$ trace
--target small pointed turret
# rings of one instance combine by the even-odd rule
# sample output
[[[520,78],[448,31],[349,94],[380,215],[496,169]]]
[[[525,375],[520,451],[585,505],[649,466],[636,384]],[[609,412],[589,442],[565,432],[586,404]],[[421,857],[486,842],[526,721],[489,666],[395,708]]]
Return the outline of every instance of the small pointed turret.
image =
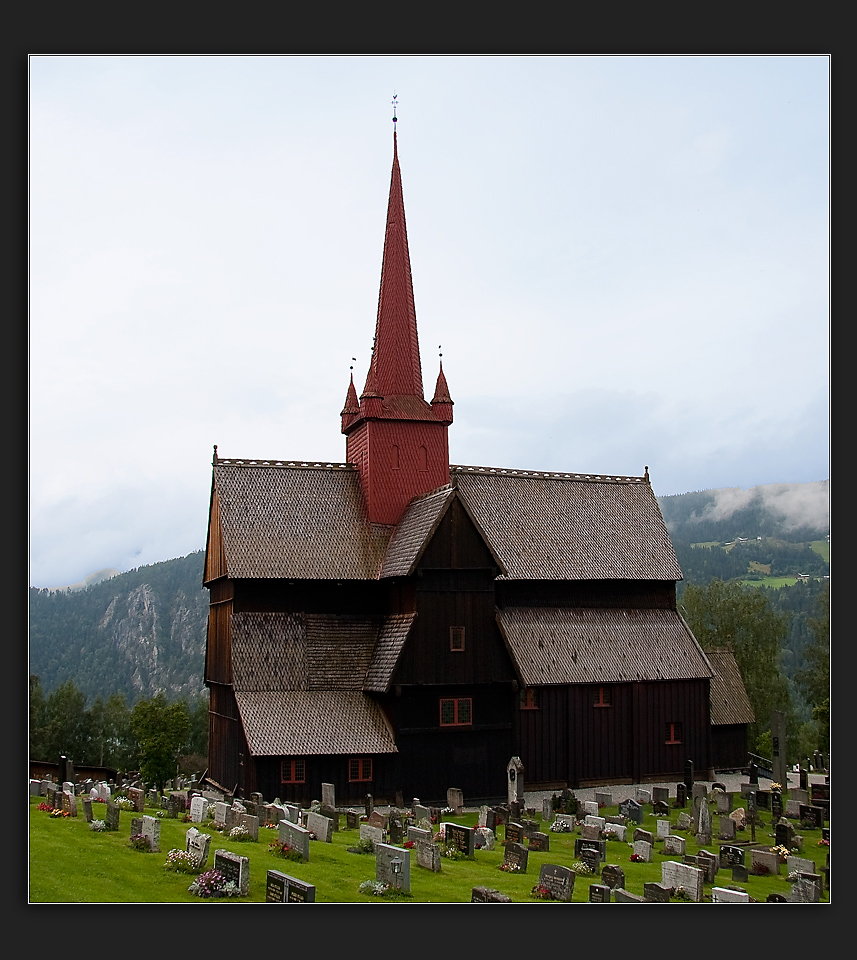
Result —
[[[439,372],[436,384],[434,396],[431,402],[432,407],[435,418],[440,421],[447,424],[452,423],[453,417],[453,402],[450,395],[441,360]]]

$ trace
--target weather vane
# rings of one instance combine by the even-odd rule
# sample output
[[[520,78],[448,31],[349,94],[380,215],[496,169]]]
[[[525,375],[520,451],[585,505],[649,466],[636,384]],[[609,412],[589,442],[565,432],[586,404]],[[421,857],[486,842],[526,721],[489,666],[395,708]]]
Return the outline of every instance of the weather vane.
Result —
[[[391,101],[393,108],[393,118],[392,118],[394,125],[397,121],[396,113],[397,103],[397,94],[394,92],[393,100]]]

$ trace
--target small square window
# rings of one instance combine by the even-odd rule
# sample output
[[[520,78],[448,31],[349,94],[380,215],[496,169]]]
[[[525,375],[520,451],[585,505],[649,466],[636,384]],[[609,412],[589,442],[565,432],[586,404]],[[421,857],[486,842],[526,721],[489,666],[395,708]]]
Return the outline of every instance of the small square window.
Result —
[[[520,691],[520,709],[525,710],[534,710],[539,708],[537,689],[532,687],[526,687]]]
[[[456,652],[464,651],[465,647],[465,628],[462,626],[450,626],[450,650]]]
[[[610,688],[600,686],[596,688],[593,701],[593,706],[598,707],[608,707],[611,705],[610,694]]]
[[[301,758],[291,758],[282,760],[281,767],[281,783],[304,783],[306,775],[305,768],[305,761]]]
[[[364,782],[372,780],[372,758],[349,758],[349,782]]]
[[[459,726],[472,724],[472,698],[441,698],[440,703],[440,726]]]

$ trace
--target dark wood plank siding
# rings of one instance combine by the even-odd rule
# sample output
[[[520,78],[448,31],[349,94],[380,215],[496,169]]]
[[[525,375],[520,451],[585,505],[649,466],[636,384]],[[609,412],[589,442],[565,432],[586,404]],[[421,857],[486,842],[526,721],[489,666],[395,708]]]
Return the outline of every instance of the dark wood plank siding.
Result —
[[[367,793],[371,794],[375,803],[381,805],[395,803],[395,790],[397,759],[394,755],[372,756],[372,779],[367,781],[349,782],[348,775],[350,758],[346,756],[312,756],[304,757],[306,776],[305,782],[299,784],[283,783],[281,777],[283,757],[260,757],[253,760],[255,787],[267,800],[279,797],[282,801],[307,806],[314,800],[321,800],[323,783],[333,783],[337,806],[362,806]]]
[[[639,683],[634,685],[634,766],[633,775],[635,780],[657,777],[668,779],[681,776],[686,760],[693,760],[696,769],[706,771],[710,768],[709,684],[707,680],[687,680],[683,681]],[[681,723],[681,743],[667,743],[669,723]]]
[[[231,686],[209,682],[209,775],[220,784],[230,790],[242,779],[239,769],[239,761],[248,755],[237,707]]]
[[[233,582],[224,578],[209,585],[210,604],[207,631],[205,674],[205,683],[230,684],[232,679],[231,652],[231,615],[233,608]]]
[[[747,729],[746,724],[712,726],[711,744],[712,756],[711,766],[716,770],[725,770],[742,769],[748,764]]]

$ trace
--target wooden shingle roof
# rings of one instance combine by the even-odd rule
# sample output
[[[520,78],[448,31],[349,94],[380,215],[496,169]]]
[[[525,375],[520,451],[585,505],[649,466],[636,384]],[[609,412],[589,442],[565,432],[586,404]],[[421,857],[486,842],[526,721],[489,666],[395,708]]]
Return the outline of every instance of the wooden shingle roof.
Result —
[[[392,528],[369,524],[356,470],[349,464],[311,464],[290,462],[220,459],[214,465],[214,480],[228,576],[234,578],[335,579],[377,579]]]
[[[416,614],[400,614],[387,617],[381,627],[371,663],[367,671],[363,687],[364,691],[370,693],[385,693],[389,691],[394,671],[411,628],[416,618]]]
[[[710,687],[710,716],[712,725],[727,725],[751,723],[755,721],[755,715],[744,685],[740,670],[731,650],[724,648],[716,648],[705,651],[714,671]]]
[[[452,481],[504,568],[508,579],[545,580],[623,579],[681,580],[681,572],[653,490],[645,478],[542,473],[461,466],[450,468]]]
[[[703,651],[680,615],[673,610],[604,608],[510,607],[497,611],[497,621],[523,685],[607,683],[703,678],[712,677],[712,670]]]
[[[392,732],[379,705],[363,692],[335,690],[331,691],[236,691],[235,696],[251,756],[287,756],[397,753]]]
[[[455,494],[451,487],[445,487],[413,500],[395,529],[389,543],[381,572],[382,577],[407,576],[412,572],[428,541],[439,523]]]

